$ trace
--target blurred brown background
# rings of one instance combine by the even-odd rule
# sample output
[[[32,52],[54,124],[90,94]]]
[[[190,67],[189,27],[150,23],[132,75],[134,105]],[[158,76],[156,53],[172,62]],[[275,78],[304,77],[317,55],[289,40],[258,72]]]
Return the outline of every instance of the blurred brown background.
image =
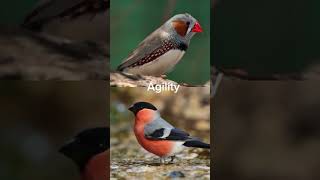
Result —
[[[212,125],[214,125],[214,134],[215,148],[213,162],[215,179],[249,179],[253,180],[274,179],[288,179],[292,180],[307,179],[320,179],[319,166],[320,168],[320,159],[319,155],[320,149],[320,85],[318,81],[305,81],[301,82],[289,81],[285,82],[251,81],[241,81],[224,79],[216,96],[212,106]]]
[[[2,155],[0,163],[0,179],[21,180],[29,179],[36,180],[54,180],[58,179],[75,180],[80,179],[78,169],[72,161],[68,159],[58,152],[59,148],[73,137],[78,132],[88,128],[108,125],[108,109],[107,104],[108,84],[104,81],[59,82],[38,82],[16,81],[1,81],[0,86],[0,151]]]

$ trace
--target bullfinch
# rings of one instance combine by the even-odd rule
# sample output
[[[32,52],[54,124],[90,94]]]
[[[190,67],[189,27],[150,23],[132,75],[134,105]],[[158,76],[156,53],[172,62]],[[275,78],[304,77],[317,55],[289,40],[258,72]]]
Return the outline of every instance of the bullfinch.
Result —
[[[188,133],[176,128],[160,117],[160,114],[155,106],[147,102],[137,102],[130,107],[129,110],[134,113],[135,117],[134,130],[135,135],[140,145],[149,152],[154,154],[160,157],[160,163],[164,163],[167,157],[171,157],[171,162],[175,159],[175,154],[183,150],[184,147],[190,147],[203,148],[210,149],[210,144],[207,144],[201,141],[197,138],[190,136]]]
[[[109,132],[109,128],[105,127],[94,128],[85,130],[81,132],[77,135],[69,142],[60,148],[59,152],[60,152],[75,162],[79,168],[81,175],[82,180],[104,180],[109,179],[110,166],[109,163],[110,158],[109,151],[110,143],[109,136],[110,138]]]

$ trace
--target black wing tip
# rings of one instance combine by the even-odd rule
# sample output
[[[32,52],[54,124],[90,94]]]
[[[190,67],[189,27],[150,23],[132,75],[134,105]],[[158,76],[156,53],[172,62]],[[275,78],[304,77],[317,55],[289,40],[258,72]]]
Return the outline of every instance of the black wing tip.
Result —
[[[201,148],[210,149],[210,144],[205,143],[198,140],[188,140],[190,141],[186,141],[183,145],[187,147],[192,147]]]

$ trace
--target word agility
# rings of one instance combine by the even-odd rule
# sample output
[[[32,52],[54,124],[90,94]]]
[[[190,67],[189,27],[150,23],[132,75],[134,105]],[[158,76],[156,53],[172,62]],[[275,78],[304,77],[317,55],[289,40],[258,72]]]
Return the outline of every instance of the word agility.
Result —
[[[174,91],[172,92],[177,93],[179,89],[180,85],[179,84],[171,83],[167,83],[157,84],[149,83],[147,90],[149,91],[151,90],[157,93],[160,93],[164,91]]]

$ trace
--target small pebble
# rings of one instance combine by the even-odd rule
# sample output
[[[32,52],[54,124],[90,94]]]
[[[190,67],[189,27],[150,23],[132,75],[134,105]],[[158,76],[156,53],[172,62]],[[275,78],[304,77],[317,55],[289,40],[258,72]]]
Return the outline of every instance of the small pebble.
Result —
[[[115,165],[111,165],[111,169],[114,170],[119,168],[119,166]]]
[[[171,173],[170,171],[169,177],[172,178],[178,178],[185,177],[185,175],[180,171],[172,171]]]
[[[145,166],[140,166],[142,167],[131,167],[131,168],[126,170],[126,172],[131,173],[137,173],[150,172],[154,171],[154,168],[149,167]]]
[[[176,156],[181,159],[190,160],[195,158],[198,157],[198,154],[194,153],[191,153],[187,155],[183,154],[179,155]]]

